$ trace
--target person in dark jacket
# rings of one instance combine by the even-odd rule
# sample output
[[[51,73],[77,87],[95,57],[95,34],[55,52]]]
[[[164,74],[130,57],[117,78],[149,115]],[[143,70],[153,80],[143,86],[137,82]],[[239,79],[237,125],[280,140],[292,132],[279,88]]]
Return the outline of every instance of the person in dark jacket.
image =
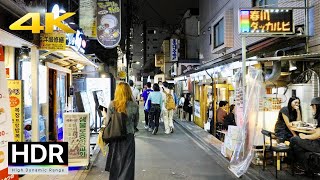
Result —
[[[186,93],[185,103],[184,101],[183,109],[185,112],[189,114],[189,119],[187,120],[191,121],[192,111],[191,96],[189,92],[187,95]]]
[[[234,111],[235,113],[235,106],[233,103],[230,107],[230,112],[225,118],[224,122],[224,126],[227,130],[228,129],[228,125],[236,125]]]
[[[320,153],[320,97],[317,97],[312,99],[311,103],[312,109],[314,116],[315,121],[316,119],[316,128],[313,133],[309,134],[300,133],[299,136],[296,136],[290,139],[290,146],[292,154],[291,157],[294,161],[295,162],[301,163],[302,167],[302,170],[308,170],[308,164],[309,166],[308,159],[308,155],[312,152]]]

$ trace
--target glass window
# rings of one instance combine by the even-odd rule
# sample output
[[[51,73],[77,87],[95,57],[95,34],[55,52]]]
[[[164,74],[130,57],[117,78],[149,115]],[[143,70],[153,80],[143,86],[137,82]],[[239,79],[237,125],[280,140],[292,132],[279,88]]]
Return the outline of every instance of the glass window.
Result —
[[[278,2],[278,0],[254,0],[253,3],[253,7],[263,7],[267,6],[268,7],[272,7],[277,6]]]
[[[218,47],[224,44],[224,19],[221,19],[214,27],[214,48]]]

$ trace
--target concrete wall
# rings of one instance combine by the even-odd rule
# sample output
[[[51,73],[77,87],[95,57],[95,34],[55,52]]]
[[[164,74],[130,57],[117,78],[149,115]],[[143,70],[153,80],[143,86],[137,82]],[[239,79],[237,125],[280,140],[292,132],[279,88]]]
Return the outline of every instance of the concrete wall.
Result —
[[[198,34],[198,16],[191,16],[191,17],[186,19],[185,21],[185,25],[186,43],[187,47],[186,48],[186,52],[187,56],[186,59],[191,59],[198,58],[199,47]]]
[[[309,51],[312,53],[319,53],[320,51],[320,1],[316,0],[315,0],[311,2],[311,5],[314,5],[314,17],[313,21],[314,25],[314,36],[312,37],[310,37],[309,44]]]

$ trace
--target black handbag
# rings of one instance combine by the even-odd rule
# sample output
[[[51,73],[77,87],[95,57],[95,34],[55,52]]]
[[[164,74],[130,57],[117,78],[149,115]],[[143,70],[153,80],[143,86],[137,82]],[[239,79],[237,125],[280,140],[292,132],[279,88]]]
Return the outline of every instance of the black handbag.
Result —
[[[127,134],[126,123],[128,121],[128,117],[125,113],[121,113],[114,111],[111,115],[109,122],[103,130],[102,139],[107,143],[111,142],[125,139]]]

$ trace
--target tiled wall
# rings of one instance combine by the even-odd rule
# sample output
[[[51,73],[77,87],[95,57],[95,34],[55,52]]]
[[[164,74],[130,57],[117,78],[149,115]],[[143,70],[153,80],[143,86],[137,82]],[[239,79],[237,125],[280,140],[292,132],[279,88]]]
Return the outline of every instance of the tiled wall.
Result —
[[[199,0],[200,22],[200,36],[199,40],[200,50],[200,55],[202,63],[212,60],[217,59],[223,55],[222,53],[218,54],[214,54],[212,50],[212,45],[209,45],[209,36],[213,31],[213,27],[216,22],[223,17],[226,11],[233,11],[233,47],[227,49],[225,53],[228,54],[240,49],[241,49],[241,38],[239,35],[239,31],[238,27],[239,25],[238,14],[239,8],[249,8],[253,5],[251,0]],[[310,46],[311,44],[310,51],[313,52],[320,51],[320,1],[316,0],[310,0],[310,5],[315,5],[315,16],[316,16],[314,20],[315,24],[315,37],[310,38]],[[304,1],[298,1],[278,0],[278,7],[304,7]],[[304,9],[295,9],[293,13],[294,13],[294,21],[296,25],[304,24],[305,18],[305,13]],[[263,39],[264,38],[258,37],[248,37],[246,41],[247,45],[249,45]],[[208,29],[211,25],[211,32],[208,32]],[[212,36],[212,43],[214,38]],[[230,38],[226,40],[230,40]]]

